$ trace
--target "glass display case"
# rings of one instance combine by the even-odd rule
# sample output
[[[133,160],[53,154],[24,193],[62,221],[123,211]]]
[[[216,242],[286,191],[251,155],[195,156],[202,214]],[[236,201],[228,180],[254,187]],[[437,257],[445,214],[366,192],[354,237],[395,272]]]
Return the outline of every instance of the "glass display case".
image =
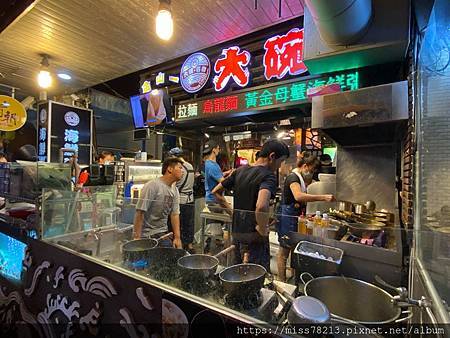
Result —
[[[0,164],[0,194],[4,196],[8,196],[12,198],[34,200],[42,194],[42,189],[71,190],[72,186],[71,179],[71,168],[69,164],[50,163],[38,162],[18,161],[11,163],[4,163]]]
[[[42,238],[53,238],[62,235],[66,236],[75,233],[84,233],[98,229],[117,226],[117,215],[120,209],[116,205],[116,186],[96,186],[84,187],[78,191],[70,191],[51,189],[43,189],[42,198],[42,215],[41,220]]]

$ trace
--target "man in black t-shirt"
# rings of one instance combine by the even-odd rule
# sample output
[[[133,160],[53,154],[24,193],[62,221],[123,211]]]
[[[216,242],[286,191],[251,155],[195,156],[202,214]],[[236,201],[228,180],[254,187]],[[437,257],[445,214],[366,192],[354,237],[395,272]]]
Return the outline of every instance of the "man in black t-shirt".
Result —
[[[213,192],[221,205],[225,207],[227,206],[221,193],[224,189],[233,190],[234,202],[232,235],[233,237],[233,243],[236,247],[235,264],[242,263],[245,254],[248,254],[248,262],[263,265],[269,272],[270,268],[270,251],[268,234],[269,232],[269,207],[270,199],[275,197],[277,186],[275,173],[279,168],[284,160],[289,156],[289,149],[283,142],[276,140],[270,140],[264,144],[257,161],[254,165],[241,167],[236,170],[227,178],[214,188]]]

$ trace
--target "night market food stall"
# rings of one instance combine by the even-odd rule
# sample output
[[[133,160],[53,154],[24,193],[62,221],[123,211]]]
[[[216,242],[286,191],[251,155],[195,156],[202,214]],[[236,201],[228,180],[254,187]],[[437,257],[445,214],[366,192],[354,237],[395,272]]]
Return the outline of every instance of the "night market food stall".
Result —
[[[397,19],[399,30],[377,38],[392,42],[390,52],[371,45],[361,54],[358,46],[332,53],[319,37],[320,23],[306,10],[302,26],[297,19],[157,65],[140,74],[140,92],[130,99],[136,139],[147,139],[150,134],[168,134],[167,144],[183,142],[193,161],[200,162],[199,140],[216,139],[234,156],[233,167],[252,163],[264,140],[279,137],[289,144],[293,159],[305,149],[319,156],[332,147],[333,174],[319,176],[320,183],[333,185],[338,202],[330,208],[314,204],[310,210],[328,214],[331,221],[319,232],[290,232],[292,280],[284,284],[261,266],[250,264],[233,265],[228,258],[233,248],[229,240],[216,256],[190,255],[185,250],[158,246],[166,238],[132,240],[134,209],[143,182],[156,178],[161,164],[120,161],[104,165],[91,165],[95,129],[91,110],[50,101],[40,103],[37,115],[37,162],[26,161],[0,164],[1,190],[7,209],[0,217],[0,323],[26,322],[20,329],[41,336],[115,334],[119,332],[131,337],[153,335],[185,337],[201,335],[199,330],[212,330],[225,336],[262,333],[279,335],[348,334],[364,328],[382,327],[400,334],[420,323],[423,334],[445,334],[437,324],[448,322],[448,253],[447,196],[436,198],[435,175],[444,177],[446,161],[440,167],[432,166],[443,147],[430,148],[428,143],[437,133],[440,145],[449,132],[443,115],[434,103],[438,102],[434,80],[449,78],[445,68],[427,46],[441,46],[445,38],[431,34],[410,40],[409,17],[395,14],[409,12],[409,1],[400,2],[383,20]],[[75,151],[81,164],[89,165],[93,184],[76,189],[72,183],[73,167],[69,162]],[[445,5],[438,0],[430,19],[431,32],[445,23]],[[299,328],[324,328],[323,323],[333,323],[328,332],[294,331]],[[371,35],[380,24],[381,18],[375,15]],[[377,14],[386,5],[376,3]],[[55,129],[57,118],[64,127]],[[278,174],[280,188],[284,174]],[[9,111],[7,123],[14,122]],[[390,331],[369,333],[383,335]],[[274,208],[272,218],[279,216]]]

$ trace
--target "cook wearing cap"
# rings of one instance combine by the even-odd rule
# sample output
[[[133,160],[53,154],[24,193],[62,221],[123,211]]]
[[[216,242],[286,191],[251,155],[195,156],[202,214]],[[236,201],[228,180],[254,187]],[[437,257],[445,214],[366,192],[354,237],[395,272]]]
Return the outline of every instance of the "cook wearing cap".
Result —
[[[203,155],[207,155],[213,152],[214,148],[216,151],[214,161],[215,161],[220,151],[220,148],[217,142],[210,140],[204,146],[202,151]]]

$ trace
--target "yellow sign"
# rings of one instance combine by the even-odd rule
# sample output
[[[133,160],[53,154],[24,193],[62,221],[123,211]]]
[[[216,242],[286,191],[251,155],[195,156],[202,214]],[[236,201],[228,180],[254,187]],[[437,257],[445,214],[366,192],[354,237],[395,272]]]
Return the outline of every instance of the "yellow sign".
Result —
[[[3,95],[0,95],[0,131],[14,131],[21,128],[25,123],[27,119],[27,114],[25,109],[21,103],[15,99],[11,97]]]
[[[142,93],[143,94],[145,94],[151,92],[152,88],[151,87],[150,81],[146,80],[146,82],[145,80],[141,87]]]

